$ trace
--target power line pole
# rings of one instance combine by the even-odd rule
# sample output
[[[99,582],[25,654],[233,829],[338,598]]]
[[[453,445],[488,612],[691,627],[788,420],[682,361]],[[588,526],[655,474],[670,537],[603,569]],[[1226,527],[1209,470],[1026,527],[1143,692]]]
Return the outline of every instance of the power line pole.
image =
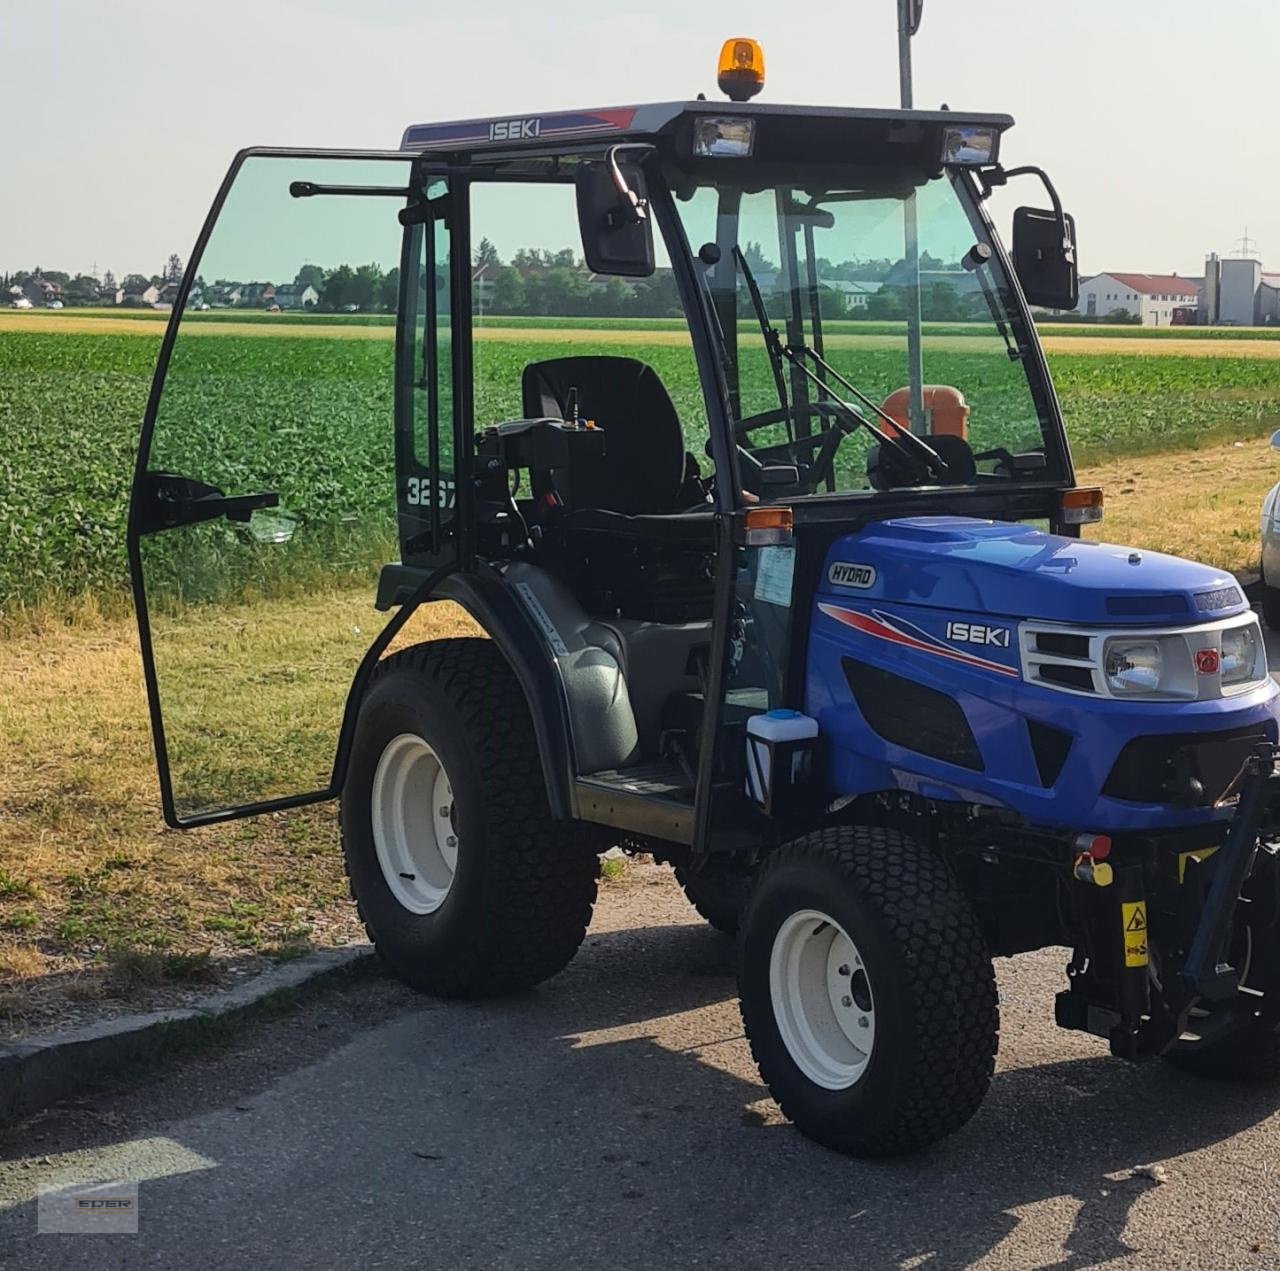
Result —
[[[906,303],[909,406],[909,422],[912,433],[919,435],[926,431],[923,404],[922,325],[917,207],[916,196],[912,192],[904,203],[904,235],[908,282]],[[901,107],[906,111],[913,108],[913,92],[911,54],[911,40],[920,25],[924,0],[898,0],[898,37]]]

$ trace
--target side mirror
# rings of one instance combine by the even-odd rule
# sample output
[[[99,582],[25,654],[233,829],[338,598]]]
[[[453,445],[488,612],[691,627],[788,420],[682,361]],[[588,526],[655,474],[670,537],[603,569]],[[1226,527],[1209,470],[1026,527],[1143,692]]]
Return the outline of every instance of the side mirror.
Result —
[[[1280,430],[1278,430],[1272,434],[1270,440],[1270,445],[1273,450],[1280,451]]]
[[[1049,210],[1021,207],[1014,212],[1012,254],[1013,264],[1028,303],[1051,309],[1068,310],[1076,308],[1079,300],[1075,223],[1070,215]]]
[[[577,209],[585,263],[596,274],[641,278],[651,276],[655,269],[652,222],[647,213],[643,175],[638,167],[608,162],[587,162],[580,167],[576,179]],[[619,189],[620,179],[626,193]]]

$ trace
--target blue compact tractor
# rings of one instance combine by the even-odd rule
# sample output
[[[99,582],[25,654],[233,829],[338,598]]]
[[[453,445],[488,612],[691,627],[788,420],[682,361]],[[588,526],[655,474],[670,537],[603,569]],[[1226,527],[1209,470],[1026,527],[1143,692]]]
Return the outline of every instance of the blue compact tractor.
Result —
[[[999,1020],[993,959],[1058,945],[1071,950],[1055,1017],[1132,1061],[1158,1056],[1201,1074],[1280,1076],[1280,874],[1269,826],[1278,708],[1259,625],[1233,576],[1199,564],[1079,537],[1103,513],[1100,491],[1080,487],[1030,308],[1076,304],[1075,228],[1043,172],[1000,165],[1006,115],[758,104],[759,48],[731,40],[721,70],[732,101],[687,101],[411,126],[394,152],[245,151],[236,157],[198,243],[163,346],[142,440],[131,514],[131,550],[166,819],[185,827],[339,797],[347,873],[369,937],[399,977],[433,995],[476,996],[524,991],[565,967],[588,928],[602,853],[615,845],[669,863],[696,908],[736,938],[742,1018],[763,1078],[789,1118],[821,1143],[859,1156],[907,1152],[958,1129],[977,1109],[992,1078]],[[1007,251],[988,214],[991,192],[1026,174],[1043,184],[1047,206],[1017,209]],[[471,617],[452,637],[411,643],[404,624],[445,600]],[[390,620],[371,645],[348,616],[346,582],[362,579]],[[256,330],[253,366],[224,364],[218,321]],[[269,713],[279,683],[315,694],[315,712]],[[307,598],[309,618],[285,630],[269,616],[279,597]]]

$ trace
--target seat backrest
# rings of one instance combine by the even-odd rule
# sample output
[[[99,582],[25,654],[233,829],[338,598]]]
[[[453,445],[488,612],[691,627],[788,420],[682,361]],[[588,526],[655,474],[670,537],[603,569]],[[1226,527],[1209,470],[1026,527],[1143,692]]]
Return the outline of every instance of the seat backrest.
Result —
[[[574,507],[595,507],[630,515],[678,511],[685,472],[685,446],[678,416],[665,386],[653,368],[636,359],[611,356],[584,356],[548,360],[527,365],[522,376],[523,411],[526,418],[564,417],[573,388],[577,390],[579,416],[594,421],[605,433],[605,456],[574,465],[573,476]]]

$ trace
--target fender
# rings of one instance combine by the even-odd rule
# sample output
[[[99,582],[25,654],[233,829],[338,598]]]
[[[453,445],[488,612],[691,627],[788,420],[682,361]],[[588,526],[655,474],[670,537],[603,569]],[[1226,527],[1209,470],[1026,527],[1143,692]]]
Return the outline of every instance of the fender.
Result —
[[[544,638],[498,574],[486,568],[478,572],[444,574],[420,595],[421,588],[433,578],[432,570],[395,563],[384,566],[380,574],[375,607],[382,612],[398,605],[402,610],[388,627],[383,648],[421,604],[448,599],[460,605],[496,644],[512,668],[523,691],[533,723],[551,814],[558,819],[573,818],[570,784],[574,766],[568,707],[559,675],[555,671]],[[349,698],[347,716],[353,721],[369,676],[358,674]],[[335,788],[340,788],[345,777],[349,747],[342,746],[338,758],[341,771],[335,774]]]

